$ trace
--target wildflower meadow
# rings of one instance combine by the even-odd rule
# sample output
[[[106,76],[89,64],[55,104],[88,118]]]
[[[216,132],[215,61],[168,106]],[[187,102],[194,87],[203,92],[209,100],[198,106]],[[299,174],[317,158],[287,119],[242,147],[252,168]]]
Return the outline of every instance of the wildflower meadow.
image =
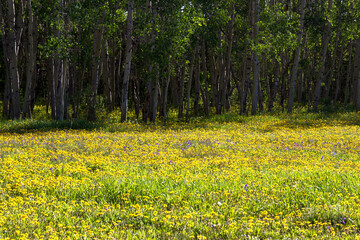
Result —
[[[360,239],[360,113],[345,113],[326,116],[313,113],[286,115],[265,115],[246,117],[230,114],[208,119],[192,119],[188,124],[173,122],[164,127],[160,122],[155,125],[143,125],[135,123],[119,124],[117,112],[102,118],[103,125],[85,126],[86,124],[68,122],[66,126],[52,126],[50,121],[31,120],[23,121],[1,121],[0,128],[0,239]]]

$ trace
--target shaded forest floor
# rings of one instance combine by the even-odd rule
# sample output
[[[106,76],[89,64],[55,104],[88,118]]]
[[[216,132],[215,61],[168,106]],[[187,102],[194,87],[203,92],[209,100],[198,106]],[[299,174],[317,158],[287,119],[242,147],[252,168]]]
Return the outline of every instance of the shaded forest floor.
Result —
[[[189,122],[185,122],[185,117],[179,121],[177,110],[169,111],[168,117],[165,124],[163,117],[158,117],[155,124],[149,122],[146,124],[137,119],[134,112],[129,112],[128,123],[121,123],[121,113],[119,109],[109,113],[105,111],[99,111],[98,117],[98,121],[94,122],[87,121],[85,116],[75,119],[70,119],[63,121],[56,121],[51,119],[50,113],[46,113],[44,106],[36,106],[33,115],[33,119],[15,120],[16,121],[0,118],[0,133],[22,133],[36,131],[47,131],[71,129],[78,130],[99,130],[111,132],[138,131],[174,130],[179,130],[199,128],[208,129],[216,129],[224,127],[228,128],[231,123],[241,124],[261,122],[266,122],[266,127],[263,125],[258,125],[255,130],[262,131],[270,131],[274,130],[278,127],[295,128],[308,128],[315,127],[320,123],[328,125],[360,125],[360,114],[353,111],[347,108],[331,109],[324,111],[311,112],[306,108],[296,108],[292,114],[277,111],[270,113],[258,114],[257,116],[245,115],[239,114],[240,110],[236,109],[224,114],[219,115],[191,117]]]
[[[130,123],[120,124],[120,112],[100,115],[99,122],[91,123],[80,120],[57,123],[42,115],[43,109],[37,109],[37,119],[21,121],[0,120],[0,239],[10,238],[23,239],[66,239],[239,239],[294,238],[355,239],[360,235],[360,114],[352,112],[322,113],[304,113],[300,110],[294,114],[270,114],[246,117],[231,113],[210,118],[192,118],[189,123],[178,122],[172,113],[166,127],[161,120],[155,125],[137,124],[133,115]]]

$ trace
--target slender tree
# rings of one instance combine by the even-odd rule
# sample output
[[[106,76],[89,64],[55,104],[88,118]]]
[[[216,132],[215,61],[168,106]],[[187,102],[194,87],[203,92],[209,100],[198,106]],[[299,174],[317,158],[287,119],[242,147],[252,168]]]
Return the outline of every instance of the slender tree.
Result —
[[[321,87],[323,82],[325,67],[326,57],[328,49],[328,47],[331,35],[331,28],[330,15],[332,8],[333,4],[333,0],[329,0],[328,5],[326,26],[325,26],[323,35],[322,44],[321,61],[314,92],[314,96],[313,105],[314,110],[317,110],[319,104],[321,93]]]
[[[31,0],[27,0],[28,18],[28,26],[27,30],[28,34],[28,43],[26,55],[26,84],[24,102],[23,106],[22,115],[24,117],[31,117],[31,92],[34,86],[34,78],[35,80],[34,74],[36,57],[35,48],[35,44],[34,23],[34,19]]]
[[[91,81],[92,89],[91,102],[89,106],[88,119],[88,120],[93,121],[97,120],[96,119],[96,108],[97,96],[99,81],[100,58],[101,48],[101,43],[104,31],[104,23],[105,17],[106,11],[105,13],[105,8],[103,8],[102,13],[102,15],[98,23],[95,27],[94,34],[93,47],[93,51],[91,69]]]
[[[259,88],[260,75],[259,72],[259,64],[258,55],[255,50],[253,53],[253,75],[252,96],[252,105],[251,114],[254,115],[257,113],[258,98]],[[258,25],[257,24],[259,20],[259,0],[252,0],[251,3],[251,15],[253,26],[253,34],[252,38],[256,47],[257,44]]]
[[[122,92],[121,119],[122,123],[127,121],[128,101],[128,95],[129,83],[130,75],[131,63],[132,47],[132,43],[133,21],[133,0],[130,0],[128,6],[128,10],[127,31],[127,37],[125,53],[125,67],[123,83]]]
[[[293,110],[293,107],[295,91],[295,83],[297,78],[298,72],[298,68],[300,57],[301,49],[301,45],[303,32],[304,22],[305,10],[305,6],[306,0],[301,0],[300,5],[300,26],[298,36],[298,43],[297,41],[298,46],[295,53],[294,61],[289,88],[290,88],[288,104],[288,111],[290,114]]]

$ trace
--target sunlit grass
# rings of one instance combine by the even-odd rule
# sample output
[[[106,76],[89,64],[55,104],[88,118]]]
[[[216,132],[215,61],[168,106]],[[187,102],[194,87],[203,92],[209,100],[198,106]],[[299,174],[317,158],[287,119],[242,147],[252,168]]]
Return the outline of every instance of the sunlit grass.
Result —
[[[177,121],[175,112],[171,114],[167,127],[163,126],[161,120],[155,125],[138,124],[134,115],[130,116],[131,123],[120,123],[120,112],[100,115],[101,121],[92,124],[80,120],[57,123],[45,118],[22,121],[1,121],[0,130],[0,239],[12,238],[17,239],[122,239],[244,239],[254,237],[280,239],[313,238],[356,239],[360,232],[360,139],[360,113],[346,113],[326,115],[321,113],[269,114],[252,117],[245,117],[232,113],[212,118],[193,118],[186,124]]]

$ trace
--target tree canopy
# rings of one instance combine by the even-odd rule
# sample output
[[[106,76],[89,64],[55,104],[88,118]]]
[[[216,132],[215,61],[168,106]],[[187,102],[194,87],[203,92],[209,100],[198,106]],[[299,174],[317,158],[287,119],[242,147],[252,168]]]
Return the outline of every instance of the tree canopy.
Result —
[[[60,120],[85,116],[90,120],[96,120],[96,113],[99,108],[106,108],[109,112],[118,107],[122,110],[122,121],[127,121],[127,110],[132,109],[143,122],[154,121],[160,116],[166,120],[168,109],[177,109],[179,118],[187,121],[191,116],[221,114],[233,108],[239,109],[239,114],[255,114],[265,111],[292,111],[295,106],[303,105],[315,110],[330,106],[349,105],[360,111],[360,2],[355,0],[324,0],[320,1],[298,0],[236,0],[224,1],[148,0],[144,1],[134,0],[119,1],[109,0],[81,1],[75,0],[1,0],[0,13],[2,43],[0,47],[0,84],[3,116],[10,119],[31,117],[35,104],[47,105],[53,119]]]

